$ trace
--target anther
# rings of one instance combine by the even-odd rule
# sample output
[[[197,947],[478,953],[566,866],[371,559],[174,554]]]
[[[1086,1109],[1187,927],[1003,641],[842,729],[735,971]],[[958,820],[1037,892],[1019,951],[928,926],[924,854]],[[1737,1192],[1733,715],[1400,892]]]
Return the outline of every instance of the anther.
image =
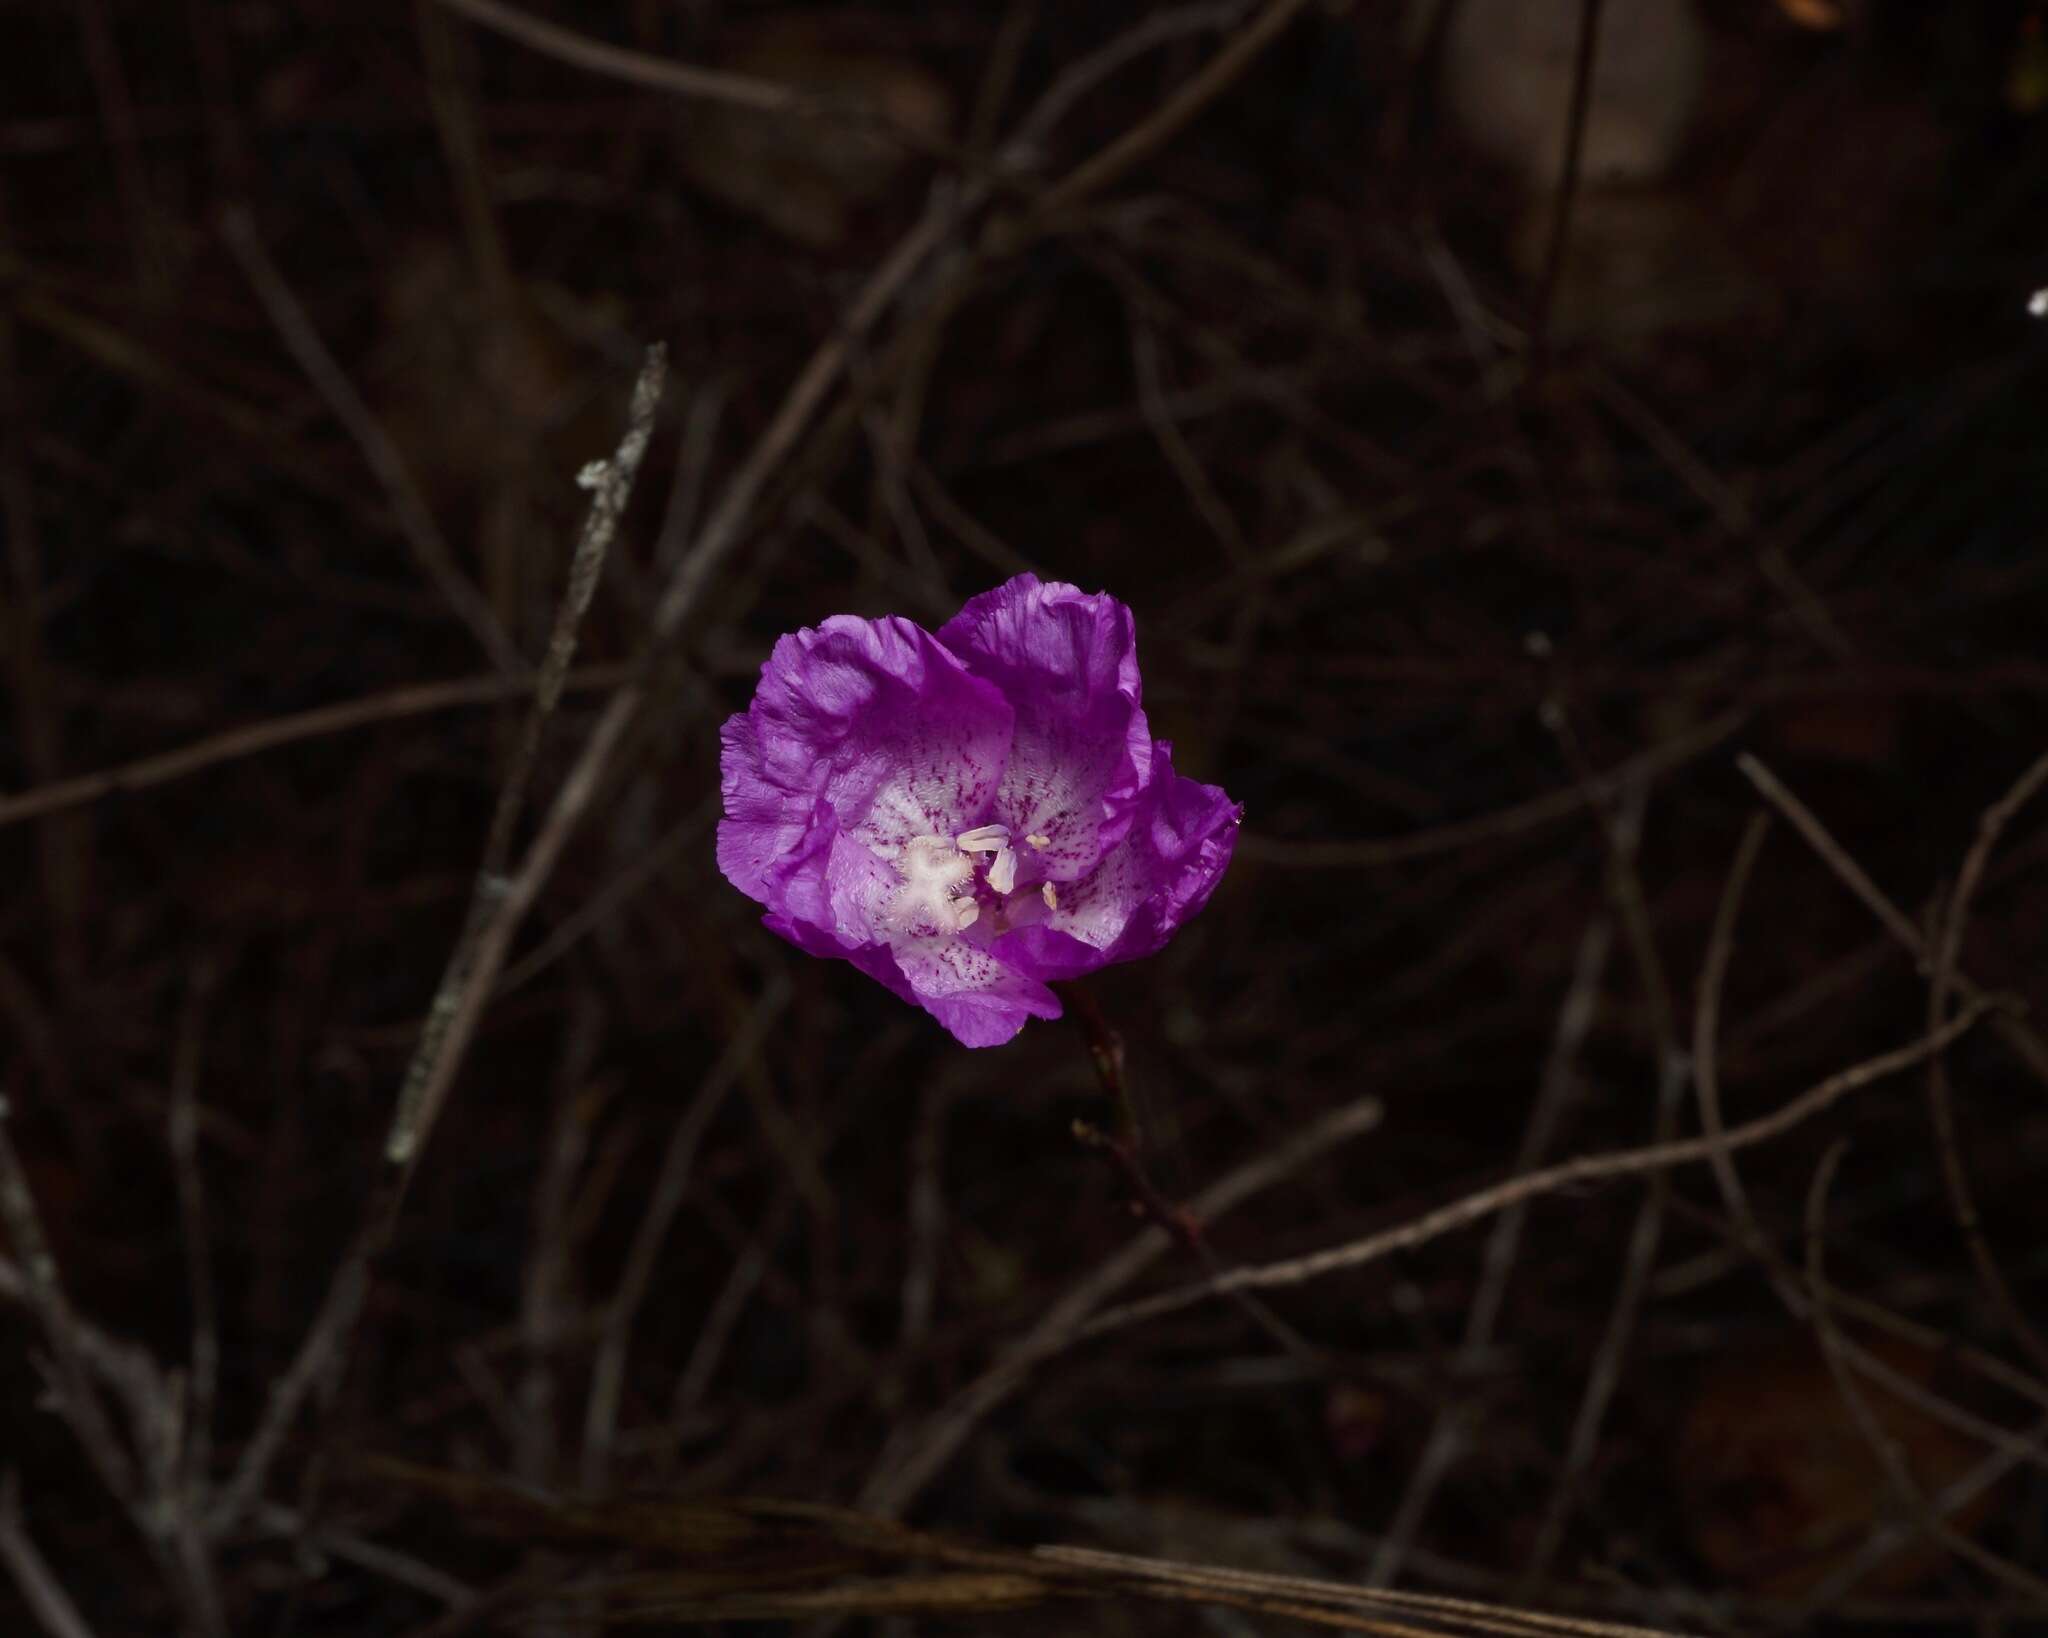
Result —
[[[1007,895],[1015,888],[1017,864],[1015,853],[1005,845],[997,852],[988,869],[987,879],[991,888],[1000,895]]]

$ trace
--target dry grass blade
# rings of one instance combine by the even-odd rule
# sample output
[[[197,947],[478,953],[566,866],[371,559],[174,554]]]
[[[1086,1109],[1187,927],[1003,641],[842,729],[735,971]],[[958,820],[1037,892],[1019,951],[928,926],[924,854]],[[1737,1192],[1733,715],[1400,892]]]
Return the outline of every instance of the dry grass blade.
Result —
[[[1043,1546],[1034,1550],[1034,1557],[1050,1562],[1184,1587],[1258,1593],[1324,1602],[1341,1607],[1395,1611],[1431,1619],[1436,1631],[1572,1635],[1576,1638],[1679,1638],[1668,1630],[1560,1615],[1473,1600],[1358,1586],[1336,1581],[1242,1571],[1066,1546]]]
[[[1022,1552],[906,1527],[883,1517],[820,1505],[760,1499],[583,1503],[552,1500],[478,1478],[377,1458],[367,1466],[380,1475],[452,1503],[467,1517],[516,1534],[591,1547],[630,1547],[644,1556],[642,1571],[595,1576],[553,1591],[570,1600],[601,1597],[607,1624],[668,1620],[754,1620],[868,1614],[975,1614],[1020,1608],[1055,1598],[1132,1597],[1207,1604],[1286,1615],[1345,1630],[1374,1633],[1501,1634],[1514,1638],[1681,1638],[1663,1629],[1575,1617],[1469,1599],[1370,1588],[1333,1580],[1269,1574],[1063,1545],[1044,1545]]]

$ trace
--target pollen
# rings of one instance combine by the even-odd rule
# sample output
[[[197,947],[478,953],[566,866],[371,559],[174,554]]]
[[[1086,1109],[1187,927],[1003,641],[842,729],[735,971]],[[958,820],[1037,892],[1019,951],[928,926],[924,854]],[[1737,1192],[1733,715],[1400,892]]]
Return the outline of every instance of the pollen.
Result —
[[[1049,880],[1041,884],[1041,898],[1049,910],[1058,909],[1058,896],[1053,883]]]

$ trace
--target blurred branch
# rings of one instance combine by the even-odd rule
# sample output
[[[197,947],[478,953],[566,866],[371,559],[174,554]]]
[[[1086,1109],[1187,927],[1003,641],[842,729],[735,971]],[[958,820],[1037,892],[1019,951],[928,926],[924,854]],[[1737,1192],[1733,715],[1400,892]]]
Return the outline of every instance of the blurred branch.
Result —
[[[1055,219],[1153,155],[1217,98],[1229,89],[1308,6],[1311,0],[1271,0],[1264,10],[1237,34],[1193,76],[1142,119],[1047,189],[1033,204],[1033,217],[1040,224]]]
[[[524,812],[543,737],[561,698],[582,623],[650,441],[667,370],[666,349],[658,343],[649,349],[629,406],[627,429],[611,461],[590,463],[578,477],[593,498],[570,565],[568,581],[535,685],[533,704],[503,783],[484,846],[467,926],[449,965],[403,1084],[385,1153],[393,1166],[408,1168],[432,1124],[474,1024],[494,985],[510,936],[508,903],[523,896],[522,911],[539,886],[521,896],[520,883],[507,878],[515,832]],[[485,963],[482,952],[495,943],[496,959]]]
[[[435,0],[440,5],[506,37],[568,65],[611,78],[686,97],[728,104],[771,114],[815,114],[827,111],[816,99],[789,86],[729,72],[711,70],[607,44],[493,0]]]
[[[1579,189],[1587,123],[1592,100],[1604,0],[1579,0],[1579,14],[1561,175],[1554,201],[1530,333],[1531,371],[1540,371],[1546,356],[1552,312],[1569,244],[1573,211]]]
[[[1956,1223],[1963,1236],[1980,1282],[1999,1316],[2039,1372],[2048,1373],[2048,1343],[2021,1307],[1987,1239],[1958,1141],[1952,1089],[1945,1056],[1938,1053],[1928,1065],[1928,1100],[1944,1179]],[[1961,947],[1971,908],[1998,840],[2015,815],[2048,783],[2048,755],[2034,762],[2004,796],[1983,813],[1976,838],[1966,858],[1946,915],[1939,924],[1928,998],[1930,1028],[1947,1014],[1951,993],[1957,988]]]
[[[1174,1244],[1167,1231],[1152,1225],[1063,1296],[967,1388],[918,1427],[897,1429],[860,1492],[862,1506],[890,1517],[900,1515],[939,1473],[975,1428],[994,1408],[1015,1393],[1036,1366],[1083,1336],[1086,1319],[1139,1276]],[[1244,1201],[1295,1174],[1335,1147],[1378,1126],[1384,1112],[1378,1099],[1367,1096],[1339,1107],[1203,1190],[1187,1208],[1205,1223],[1214,1220]]]
[[[478,642],[497,669],[508,676],[522,676],[525,664],[482,595],[463,573],[397,447],[348,378],[264,248],[247,211],[232,206],[221,216],[221,234],[239,261],[283,342],[358,447],[381,486],[424,574]]]
[[[1848,1145],[1840,1140],[1829,1148],[1816,1172],[1809,1194],[1806,1217],[1806,1274],[1815,1326],[1839,1396],[1867,1447],[1876,1458],[1896,1496],[1919,1530],[1935,1538],[1944,1548],[2020,1592],[2048,1607],[2048,1583],[1984,1548],[1950,1525],[1921,1489],[1897,1443],[1883,1427],[1849,1365],[1841,1335],[1830,1311],[1825,1264],[1825,1227],[1827,1196]]]
[[[36,1314],[54,1357],[59,1406],[109,1492],[132,1508],[138,1499],[137,1477],[131,1454],[119,1443],[85,1366],[85,1348],[44,1231],[29,1182],[7,1128],[12,1111],[6,1095],[0,1092],[0,1226],[4,1226],[19,1261],[26,1300]]]
[[[109,770],[38,787],[0,799],[0,828],[23,820],[177,780],[211,767],[287,745],[361,727],[460,707],[500,703],[530,693],[533,681],[526,677],[479,677],[411,686],[267,720],[231,730]],[[616,665],[575,670],[564,682],[565,692],[613,688],[629,676],[629,668]]]
[[[176,1386],[165,1384],[143,1359],[125,1357],[118,1349],[96,1348],[68,1301],[25,1173],[7,1128],[10,1109],[0,1094],[0,1220],[20,1258],[27,1301],[36,1312],[53,1355],[58,1405],[103,1483],[127,1513],[155,1557],[192,1631],[214,1638],[227,1631],[186,1448],[186,1425]],[[96,1352],[117,1385],[126,1390],[137,1456],[120,1442],[87,1367]]]
[[[1861,865],[1840,846],[1814,813],[1753,755],[1742,753],[1736,765],[1774,808],[1784,816],[1837,876],[1902,946],[1913,955],[1923,972],[1930,971],[1931,951],[1919,929],[1885,896]],[[2048,1085],[2048,1043],[2019,1015],[2001,1007],[1992,1014],[1992,1027],[2044,1083]],[[1957,968],[1952,979],[1954,989],[1967,1001],[1976,1002],[1984,994],[1968,976]]]
[[[1609,800],[1635,782],[1661,774],[1699,758],[1739,732],[1749,722],[1750,712],[1736,709],[1714,718],[1696,730],[1677,736],[1606,771],[1590,775],[1563,789],[1496,812],[1439,826],[1410,835],[1381,839],[1318,842],[1247,834],[1239,840],[1241,855],[1279,869],[1332,869],[1373,867],[1429,857],[1518,833],[1576,815],[1593,802]]]
[[[673,1133],[614,1294],[605,1309],[602,1331],[592,1369],[586,1408],[579,1479],[585,1491],[600,1492],[606,1483],[635,1320],[652,1284],[658,1258],[688,1189],[697,1151],[730,1090],[760,1054],[769,1032],[778,1022],[793,993],[787,977],[774,975],[705,1079]]]
[[[0,1481],[0,1564],[4,1564],[28,1608],[50,1638],[93,1638],[92,1632],[63,1586],[58,1582],[29,1535],[21,1512],[19,1476],[10,1471]]]
[[[1568,1100],[1582,1085],[1579,1061],[1597,1013],[1613,938],[1613,910],[1603,906],[1583,931],[1520,1143],[1514,1171],[1531,1173],[1547,1154]],[[1382,1587],[1394,1581],[1439,1486],[1469,1438],[1469,1422],[1462,1410],[1440,1409],[1367,1570],[1369,1582]],[[1527,1214],[1524,1203],[1508,1207],[1500,1215],[1482,1253],[1480,1280],[1466,1312],[1464,1332],[1449,1369],[1454,1381],[1471,1369],[1492,1348],[1497,1321],[1519,1253]],[[1640,810],[1634,826],[1622,833],[1630,849],[1639,842]]]
[[[220,1347],[217,1298],[210,1254],[203,1178],[198,1150],[199,1120],[198,1093],[207,1011],[216,977],[211,961],[203,958],[195,965],[181,1021],[173,1070],[167,1136],[177,1187],[191,1317],[191,1336],[182,1486],[190,1496],[202,1495],[209,1482]]]
[[[1712,1138],[1699,1138],[1603,1155],[1582,1157],[1471,1195],[1400,1226],[1307,1256],[1238,1270],[1216,1281],[1174,1290],[1115,1309],[1084,1325],[1078,1336],[1090,1337],[1162,1316],[1234,1289],[1274,1289],[1303,1284],[1331,1273],[1364,1266],[1398,1252],[1411,1250],[1523,1201],[1577,1187],[1710,1159],[1718,1148],[1741,1149],[1779,1137],[1853,1093],[1922,1062],[1974,1026],[1986,1013],[2008,1004],[1991,996],[1972,1002],[1938,1030],[1910,1044],[1866,1060],[1817,1084],[1773,1113]]]
[[[316,1384],[335,1380],[347,1361],[347,1346],[367,1292],[370,1262],[389,1238],[422,1147],[504,963],[509,944],[556,856],[544,847],[552,833],[557,851],[565,835],[561,817],[576,781],[557,798],[555,812],[515,878],[505,874],[514,829],[523,811],[543,732],[565,687],[578,631],[649,441],[666,371],[665,349],[650,347],[629,408],[627,429],[612,461],[592,463],[579,477],[593,496],[548,649],[536,680],[534,701],[495,808],[465,926],[443,976],[400,1089],[385,1148],[387,1165],[354,1246],[347,1253],[296,1356],[273,1390],[262,1419],[213,1512],[216,1530],[242,1515],[257,1498],[287,1429]],[[622,695],[615,696],[604,720],[616,716]]]

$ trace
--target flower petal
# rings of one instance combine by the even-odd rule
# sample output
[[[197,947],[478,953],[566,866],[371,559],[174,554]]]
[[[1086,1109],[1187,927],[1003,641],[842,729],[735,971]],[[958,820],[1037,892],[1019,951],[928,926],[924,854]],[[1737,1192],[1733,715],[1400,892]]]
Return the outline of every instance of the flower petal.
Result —
[[[1058,1018],[1063,1013],[1060,1001],[1037,979],[1014,970],[999,960],[990,949],[964,936],[899,941],[890,953],[918,1002],[965,1045],[972,1047],[999,1045],[1013,1038],[1029,1017]]]
[[[1015,732],[992,812],[1011,832],[1022,882],[1070,882],[1086,874],[1126,835],[1149,776],[1152,743],[1143,711],[1132,615],[1119,600],[1024,574],[970,601],[937,637],[976,674],[997,686],[1016,710]]]
[[[1029,1017],[1056,1018],[1063,1012],[1059,1000],[1035,978],[1014,971],[996,959],[987,948],[960,937],[849,944],[812,925],[770,913],[763,924],[809,954],[845,960],[901,997],[931,1013],[954,1037],[969,1047],[1000,1045],[1012,1039]]]
[[[1128,836],[1083,879],[1058,888],[1056,905],[1019,912],[1024,921],[993,942],[993,952],[1018,971],[1046,980],[1074,977],[1108,964],[1135,959],[1157,951],[1204,906],[1231,860],[1242,809],[1219,788],[1183,777],[1172,771],[1170,743],[1161,740],[1153,745],[1153,778]]]
[[[751,706],[723,728],[721,761],[725,814],[718,835],[719,866],[735,886],[788,918],[816,923],[857,944],[875,937],[875,918],[899,879],[888,864],[914,836],[956,834],[983,822],[1003,773],[1014,716],[995,686],[972,675],[927,633],[907,620],[838,616],[778,641]]]

